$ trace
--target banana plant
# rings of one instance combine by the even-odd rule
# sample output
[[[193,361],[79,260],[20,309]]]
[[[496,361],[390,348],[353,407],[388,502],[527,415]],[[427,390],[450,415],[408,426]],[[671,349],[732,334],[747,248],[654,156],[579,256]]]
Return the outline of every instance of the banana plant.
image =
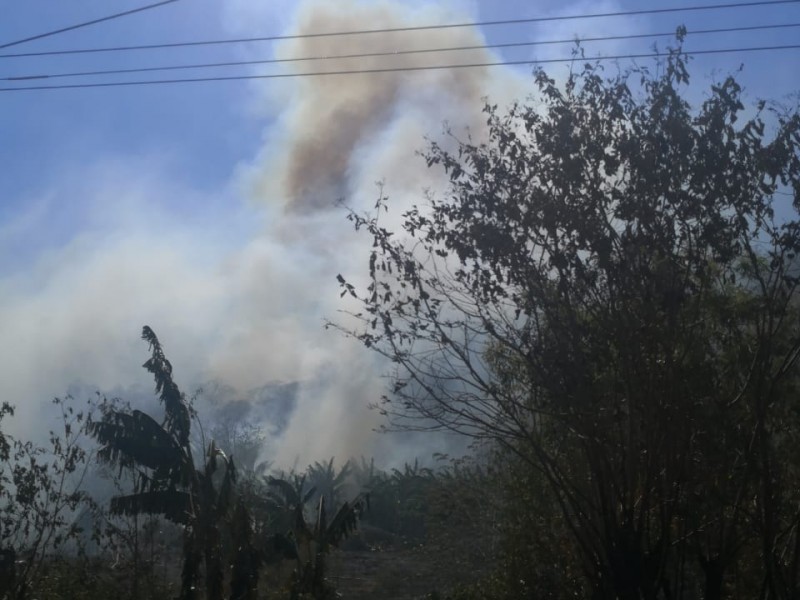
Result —
[[[329,521],[325,495],[320,495],[318,503],[311,522],[306,517],[306,504],[315,496],[316,488],[304,490],[305,477],[296,478],[292,481],[271,477],[267,481],[274,490],[270,495],[273,500],[283,511],[291,524],[289,539],[293,542],[298,568],[294,571],[291,589],[291,598],[299,598],[304,594],[309,594],[316,600],[324,600],[335,597],[335,592],[325,579],[326,557],[332,547],[336,547],[356,530],[360,519],[369,507],[369,494],[361,494],[351,501],[343,503]]]
[[[164,408],[165,417],[160,424],[149,415],[139,410],[126,411],[107,408],[101,420],[89,423],[89,432],[101,445],[98,455],[101,460],[122,469],[130,468],[136,473],[133,493],[112,498],[110,505],[111,512],[118,515],[157,514],[184,526],[183,562],[180,600],[194,600],[200,564],[205,562],[206,596],[209,600],[221,600],[223,595],[223,566],[219,525],[233,505],[236,471],[233,461],[211,442],[200,470],[195,467],[190,442],[191,412],[187,399],[172,379],[172,366],[165,356],[158,339],[151,328],[144,326],[142,337],[149,345],[151,357],[143,366],[154,376],[157,393]],[[224,469],[220,478],[220,466]]]
[[[306,472],[308,483],[317,490],[317,495],[325,497],[326,505],[330,507],[338,505],[344,493],[347,482],[353,471],[350,461],[345,462],[343,466],[337,471],[334,465],[334,458],[332,457],[328,462],[315,462],[307,468]]]

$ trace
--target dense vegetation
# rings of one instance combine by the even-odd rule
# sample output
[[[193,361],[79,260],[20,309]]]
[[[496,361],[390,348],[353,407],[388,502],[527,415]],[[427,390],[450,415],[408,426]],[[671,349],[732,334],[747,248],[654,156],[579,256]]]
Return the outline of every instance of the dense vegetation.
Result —
[[[503,113],[487,104],[485,136],[431,144],[424,158],[449,177],[449,190],[403,212],[394,231],[378,219],[393,206],[381,196],[376,215],[350,214],[353,223],[373,244],[365,279],[339,278],[353,318],[333,325],[390,360],[394,384],[375,407],[387,416],[387,428],[456,432],[473,439],[472,455],[383,471],[366,459],[314,463],[302,471],[277,472],[258,460],[264,432],[251,424],[220,421],[200,429],[203,418],[179,389],[156,333],[144,327],[162,417],[104,398],[77,409],[73,399],[56,400],[62,426],[42,445],[0,434],[0,598],[233,598],[448,598],[452,600],[539,598],[647,599],[800,598],[800,380],[797,363],[800,352],[800,218],[800,112],[764,102],[746,109],[734,77],[714,85],[696,110],[687,101],[686,57],[676,49],[653,72],[637,67],[606,79],[597,63],[580,64],[561,85],[539,70],[534,98]],[[89,492],[101,474],[109,502]],[[13,417],[13,406],[2,404],[0,420]]]
[[[685,55],[673,49],[656,74],[637,67],[605,79],[599,65],[579,61],[563,86],[539,70],[533,103],[513,105],[506,115],[486,105],[487,137],[431,145],[424,158],[449,177],[450,189],[401,214],[397,230],[386,229],[382,213],[392,207],[387,198],[377,200],[377,215],[350,214],[372,245],[366,282],[358,286],[341,276],[342,293],[356,303],[351,322],[338,326],[395,364],[393,388],[379,406],[395,428],[455,431],[490,444],[511,461],[517,493],[527,501],[504,516],[520,520],[501,578],[508,582],[502,597],[681,598],[800,598],[800,539],[798,358],[800,351],[798,285],[800,281],[800,112],[762,103],[745,110],[740,87],[732,76],[714,85],[696,111],[685,98],[688,80]],[[499,584],[478,595],[494,596]]]
[[[247,421],[218,423],[210,428],[219,438],[205,444],[200,416],[172,379],[172,368],[154,332],[145,326],[142,334],[152,352],[144,367],[153,374],[164,414],[161,421],[114,398],[90,401],[78,412],[74,398],[53,401],[60,410],[62,430],[50,432],[48,446],[0,436],[3,465],[0,475],[3,539],[0,569],[0,599],[13,600],[32,598],[145,598],[320,599],[337,597],[337,588],[351,589],[350,597],[368,598],[387,586],[403,591],[405,575],[396,571],[408,560],[442,567],[441,546],[451,535],[451,525],[459,527],[472,545],[481,542],[471,521],[485,518],[481,505],[468,506],[481,494],[485,476],[475,464],[441,458],[436,470],[413,464],[385,472],[363,458],[336,466],[334,459],[313,463],[301,472],[272,471],[267,463],[251,462],[237,468],[231,449],[238,448],[246,456],[257,456],[263,433]],[[400,555],[395,571],[373,576],[356,571],[348,577],[347,556]],[[452,584],[486,563],[489,553],[463,549],[460,567],[444,576]],[[437,586],[442,577],[430,569],[426,577],[409,588],[422,595]],[[106,503],[94,499],[88,488],[101,491]],[[4,404],[2,416],[13,416],[13,407]],[[436,538],[441,544],[426,548]],[[452,540],[461,543],[461,533]]]
[[[190,401],[173,382],[170,365],[154,332],[145,326],[142,337],[151,345],[151,356],[144,366],[154,375],[164,414],[162,422],[117,400],[90,401],[83,412],[76,412],[73,398],[54,401],[61,409],[63,431],[50,433],[49,446],[40,446],[5,435],[0,438],[4,464],[0,500],[3,510],[3,538],[0,598],[11,600],[30,598],[234,598],[238,599],[333,598],[342,573],[348,571],[341,556],[396,552],[442,566],[424,546],[434,538],[446,539],[452,524],[462,526],[459,519],[484,517],[478,506],[453,514],[450,509],[465,501],[455,497],[466,492],[471,499],[483,485],[483,473],[475,466],[439,457],[441,464],[435,471],[415,464],[385,472],[366,459],[348,461],[337,468],[334,459],[309,465],[303,472],[270,471],[265,463],[239,469],[225,449],[245,446],[241,435],[225,435],[205,446],[192,436],[192,422],[201,423]],[[109,482],[115,493],[105,505],[94,500],[83,487],[98,476]],[[352,588],[390,585],[402,588],[403,583],[379,576],[371,583],[356,571]],[[258,444],[262,436],[245,422],[233,428]],[[440,579],[431,572],[416,592],[425,592]],[[469,572],[476,563],[466,552],[460,572]],[[87,435],[99,442],[94,461]],[[350,597],[374,597],[374,591],[356,593]],[[14,414],[11,406],[3,406],[3,416]],[[342,547],[345,551],[331,558],[331,550]]]

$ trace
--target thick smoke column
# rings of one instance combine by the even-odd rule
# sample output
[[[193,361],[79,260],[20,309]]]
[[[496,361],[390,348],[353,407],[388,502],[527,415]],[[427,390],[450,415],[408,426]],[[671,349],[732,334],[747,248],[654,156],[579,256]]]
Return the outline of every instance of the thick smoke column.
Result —
[[[375,155],[365,155],[364,149],[408,116],[418,116],[427,121],[463,121],[466,106],[474,116],[478,112],[481,97],[490,92],[490,84],[497,84],[486,68],[453,69],[319,76],[294,79],[281,122],[283,139],[274,140],[265,156],[259,195],[271,198],[281,196],[290,212],[304,212],[331,207],[337,199],[350,196],[358,191],[354,186],[359,168],[374,162]],[[455,15],[437,8],[412,11],[398,3],[380,2],[363,3],[351,0],[340,2],[306,2],[299,11],[292,34],[301,35],[322,32],[338,32],[401,28],[464,20],[464,15]],[[293,39],[280,46],[278,54],[281,58],[317,57],[414,51],[448,47],[481,46],[484,40],[474,28],[390,32]],[[307,61],[289,63],[291,72],[364,71],[392,68],[396,69],[489,62],[492,57],[484,48],[458,52],[437,52]],[[390,176],[414,159],[412,151],[423,143],[422,138],[404,139],[402,130],[383,140],[382,154],[392,147],[397,164],[383,163],[384,172],[375,169],[373,179]]]
[[[333,276],[344,271],[352,281],[365,270],[367,249],[362,247],[364,240],[354,235],[335,201],[341,199],[357,210],[371,206],[377,192],[375,180],[382,180],[395,208],[393,218],[413,202],[420,202],[424,189],[435,190],[443,185],[415,153],[424,146],[427,135],[449,144],[438,135],[445,120],[454,132],[480,137],[483,128],[482,99],[488,95],[503,102],[519,90],[520,80],[509,72],[485,67],[289,78],[283,91],[280,116],[252,170],[256,198],[270,206],[280,206],[271,236],[294,248],[299,269],[313,267],[310,294],[320,298],[317,315],[305,314],[308,326],[319,326],[324,317],[334,317],[341,306]],[[381,371],[385,368],[353,341],[340,339],[335,333],[321,333],[320,339],[306,347],[308,352],[325,354],[314,368],[304,373],[298,407],[283,438],[274,446],[279,464],[334,455],[344,457],[375,453],[401,460],[428,453],[415,444],[413,450],[384,437],[376,439],[372,429],[381,422],[379,415],[364,408],[385,393]],[[287,41],[278,48],[280,58],[331,56],[470,46],[479,48],[462,52],[421,53],[288,63],[292,73],[399,68],[491,62],[498,59],[482,48],[483,38],[473,27],[325,37],[306,37]],[[464,13],[451,13],[439,7],[413,10],[396,2],[314,1],[303,3],[288,34],[389,29],[470,20]],[[252,330],[254,345],[270,337],[269,330]],[[446,450],[442,444],[429,449]]]

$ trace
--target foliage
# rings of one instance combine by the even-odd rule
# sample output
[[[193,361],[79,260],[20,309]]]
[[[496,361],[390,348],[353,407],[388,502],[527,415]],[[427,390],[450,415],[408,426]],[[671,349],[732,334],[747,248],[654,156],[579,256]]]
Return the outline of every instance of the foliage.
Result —
[[[60,556],[69,555],[75,556],[83,550],[84,533],[74,518],[83,510],[93,510],[94,504],[82,487],[92,455],[82,445],[87,412],[75,410],[71,398],[52,400],[60,421],[60,429],[49,432],[47,445],[43,446],[5,434],[0,434],[0,583],[0,597],[12,600],[34,593],[46,579],[45,573],[49,562]],[[13,407],[4,403],[0,409],[0,417],[13,414]]]
[[[360,518],[369,506],[369,495],[359,495],[351,501],[342,503],[329,520],[325,494],[320,494],[311,523],[306,520],[306,504],[318,493],[314,487],[304,492],[305,477],[301,476],[289,481],[285,479],[270,477],[268,481],[273,490],[271,497],[280,511],[284,513],[286,521],[290,524],[292,551],[297,561],[290,592],[292,598],[302,598],[308,596],[317,600],[322,600],[335,597],[335,591],[326,578],[326,557],[332,547],[337,547],[356,530]],[[312,469],[320,467],[318,462]],[[333,458],[328,465],[332,468]]]
[[[159,514],[184,527],[183,565],[181,587],[181,599],[190,600],[196,596],[196,582],[201,561],[205,564],[206,593],[209,600],[222,599],[224,575],[219,524],[228,514],[233,503],[236,472],[232,459],[227,457],[211,441],[202,470],[195,468],[190,442],[191,412],[186,399],[172,379],[172,366],[166,358],[154,332],[146,325],[141,336],[150,345],[151,357],[143,366],[154,375],[156,390],[164,407],[165,417],[161,425],[145,413],[135,410],[128,412],[107,406],[102,419],[89,424],[89,431],[102,445],[98,455],[105,462],[124,468],[135,468],[134,493],[112,497],[110,509],[115,515]]]
[[[262,448],[265,438],[263,427],[248,421],[237,421],[228,416],[217,421],[211,431],[211,436],[222,450],[229,456],[237,456],[237,468],[240,474],[260,474],[270,465],[258,462],[258,456]]]
[[[327,507],[335,507],[341,504],[342,494],[352,469],[350,461],[347,462],[337,471],[334,466],[334,456],[327,462],[322,462],[316,461],[307,467],[306,474],[308,485],[314,488],[318,497],[324,497]]]
[[[714,86],[699,109],[693,110],[681,92],[688,81],[685,54],[673,49],[656,75],[637,67],[605,80],[598,64],[585,63],[560,86],[541,70],[535,74],[539,105],[514,104],[505,116],[488,104],[486,140],[455,140],[455,152],[433,142],[424,158],[449,176],[450,191],[406,212],[399,230],[389,231],[374,217],[352,213],[349,218],[372,239],[368,285],[363,291],[339,275],[343,291],[360,301],[356,328],[339,327],[395,364],[393,391],[378,407],[396,428],[453,431],[492,442],[527,466],[527,480],[543,487],[575,549],[570,572],[579,574],[592,597],[621,599],[692,594],[719,599],[733,585],[776,599],[800,594],[796,453],[789,452],[798,433],[797,359],[800,354],[800,324],[796,318],[800,229],[800,114],[761,104],[745,119],[740,87],[732,76]],[[795,204],[778,203],[780,190],[793,190]],[[386,197],[375,205],[379,213],[389,209]]]
[[[368,462],[362,457],[359,462],[351,461],[352,485],[358,490],[366,491],[370,498],[370,510],[364,517],[364,523],[394,536],[407,543],[418,543],[424,539],[426,531],[426,520],[428,512],[429,493],[435,480],[435,474],[432,469],[421,466],[417,460],[413,463],[406,463],[400,468],[395,467],[387,471],[376,468],[373,460]]]

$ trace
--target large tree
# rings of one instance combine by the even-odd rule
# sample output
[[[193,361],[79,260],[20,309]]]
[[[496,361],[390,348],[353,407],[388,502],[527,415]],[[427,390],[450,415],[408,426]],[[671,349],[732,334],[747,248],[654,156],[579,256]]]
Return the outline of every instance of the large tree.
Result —
[[[360,301],[351,322],[336,325],[394,363],[394,385],[379,406],[394,427],[453,431],[491,441],[527,465],[534,479],[544,485],[572,535],[585,579],[596,598],[650,598],[701,593],[707,598],[722,598],[731,584],[766,598],[798,597],[800,549],[797,439],[800,429],[796,363],[800,347],[797,293],[800,238],[800,113],[764,103],[746,110],[734,76],[712,86],[700,106],[690,106],[686,55],[672,49],[654,73],[636,67],[607,78],[598,64],[579,61],[561,85],[542,71],[535,72],[536,93],[528,103],[513,104],[506,114],[486,105],[487,133],[480,141],[454,139],[449,147],[432,143],[425,155],[429,167],[442,169],[450,179],[449,190],[403,212],[400,229],[389,231],[376,215],[350,214],[356,228],[370,236],[369,283],[362,288],[339,276],[343,291]],[[377,213],[392,208],[382,196]]]

